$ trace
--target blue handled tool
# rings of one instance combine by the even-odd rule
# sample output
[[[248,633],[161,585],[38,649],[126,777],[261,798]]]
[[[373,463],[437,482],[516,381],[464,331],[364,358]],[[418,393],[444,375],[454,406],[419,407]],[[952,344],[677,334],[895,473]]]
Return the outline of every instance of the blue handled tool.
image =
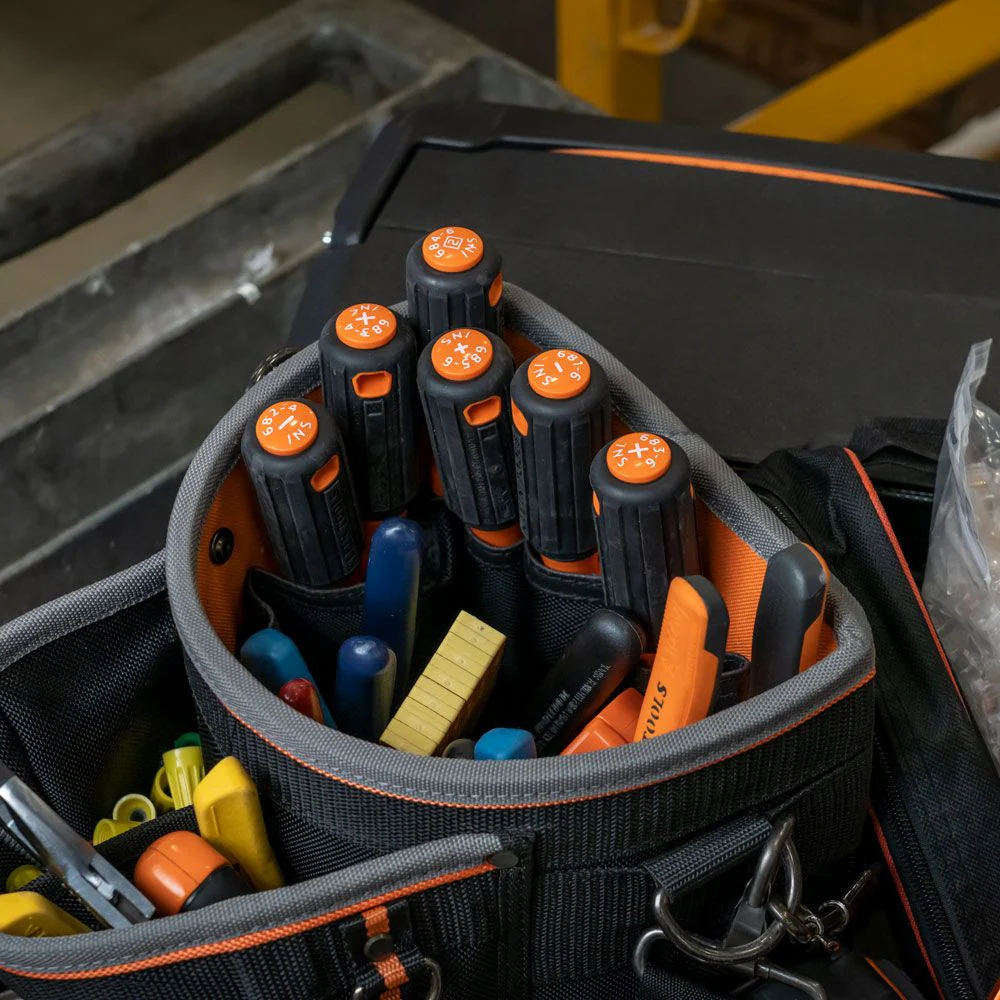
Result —
[[[532,734],[525,729],[495,728],[484,733],[475,744],[474,756],[476,760],[498,760],[529,759],[537,757],[536,747]]]
[[[319,688],[294,641],[276,629],[266,627],[250,636],[240,649],[240,658],[245,667],[262,683],[276,694],[286,682],[299,678],[310,680],[319,693]],[[334,719],[320,692],[319,699],[325,724],[332,728],[337,728]]]
[[[389,721],[396,678],[396,656],[383,640],[369,636],[355,636],[344,641],[338,653],[334,693],[341,730],[351,735],[372,741],[379,737]]]
[[[418,525],[409,519],[394,517],[383,521],[373,535],[365,582],[362,634],[379,638],[396,654],[396,671],[393,705],[398,705],[410,689],[410,671],[416,625],[423,544],[423,535]]]

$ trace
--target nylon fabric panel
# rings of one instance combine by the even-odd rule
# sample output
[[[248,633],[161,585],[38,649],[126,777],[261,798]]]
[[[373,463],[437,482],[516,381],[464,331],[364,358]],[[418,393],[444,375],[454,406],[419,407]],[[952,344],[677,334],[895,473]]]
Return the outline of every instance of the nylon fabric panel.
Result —
[[[491,548],[467,531],[464,538],[467,555],[463,576],[466,607],[473,615],[507,636],[500,668],[481,728],[486,729],[507,724],[521,704],[526,686],[535,676],[534,639],[528,630],[521,627],[525,610],[526,586],[522,567],[523,543],[500,549]]]
[[[518,625],[531,645],[531,657],[537,669],[545,670],[556,662],[571,639],[583,626],[594,610],[603,605],[603,585],[600,577],[583,574],[560,573],[544,566],[525,545],[524,551],[525,599],[524,619]]]
[[[25,1000],[136,1000],[173,997],[210,997],[214,1000],[348,1000],[355,984],[354,965],[336,923],[235,951],[122,974],[85,979],[50,980],[0,973]],[[514,910],[526,911],[530,881],[530,866],[490,872],[407,897],[415,941],[422,952],[433,956],[442,966],[446,1000],[495,1000],[498,981],[505,984],[504,996],[516,1000],[527,996],[526,961],[527,938],[509,916]],[[176,940],[178,949],[191,942]]]
[[[115,802],[127,789],[148,793],[161,751],[169,748],[177,735],[194,727],[194,709],[184,672],[182,656],[165,593],[161,591],[100,620],[85,625],[10,662],[0,674],[0,756],[47,800],[76,831],[89,838],[96,820],[109,815]],[[0,631],[0,649],[5,635]]]
[[[559,805],[498,810],[449,807],[372,794],[299,765],[243,725],[212,696],[195,670],[189,672],[206,721],[221,749],[239,756],[274,801],[318,827],[336,831],[339,837],[384,852],[454,833],[524,827],[541,831],[538,856],[543,867],[608,863],[664,850],[679,838],[730,818],[735,813],[786,800],[788,789],[818,785],[831,774],[831,766],[852,748],[859,767],[867,767],[872,706],[871,685],[866,685],[807,723],[751,751],[725,759],[714,766],[612,797],[592,799]],[[814,849],[824,856],[851,848],[839,839],[846,820],[856,830],[865,805],[864,794],[823,811],[830,828],[809,826],[808,836],[818,838]],[[456,769],[475,768],[478,762],[451,761]],[[776,799],[774,788],[785,790]]]
[[[287,878],[297,881],[304,881],[375,858],[379,852],[339,837],[337,833],[315,826],[279,805],[268,811],[271,845],[281,845],[281,867]]]

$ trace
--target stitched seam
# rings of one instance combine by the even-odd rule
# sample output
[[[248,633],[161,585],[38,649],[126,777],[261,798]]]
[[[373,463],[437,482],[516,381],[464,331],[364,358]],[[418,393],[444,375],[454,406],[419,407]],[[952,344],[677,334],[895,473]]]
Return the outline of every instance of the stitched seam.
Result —
[[[0,964],[0,968],[12,974],[37,979],[66,980],[90,979],[121,975],[189,960],[237,952],[309,931],[355,914],[361,913],[375,905],[436,888],[497,870],[492,863],[486,861],[479,865],[434,876],[416,883],[402,882],[376,896],[329,911],[281,925],[256,928],[242,932],[234,937],[215,942],[179,943],[173,951],[124,962],[119,965],[70,971],[20,969]]]
[[[119,604],[94,618],[88,619],[82,623],[78,621],[67,625],[65,629],[53,635],[47,635],[29,646],[20,648],[10,659],[0,664],[0,673],[14,666],[26,657],[52,643],[57,642],[78,631],[106,620],[122,611],[127,610],[149,600],[166,591],[165,583],[146,593],[142,594],[124,604]]]
[[[333,774],[296,756],[257,730],[238,715],[232,707],[219,701],[224,710],[248,730],[279,753],[321,776],[356,789],[385,797],[403,800],[419,804],[460,809],[512,810],[526,808],[539,808],[564,805],[621,795],[666,783],[737,757],[763,746],[798,728],[857,692],[874,679],[876,669],[872,668],[865,676],[849,689],[809,714],[755,743],[713,760],[676,773],[660,780],[653,780],[624,788],[608,790],[596,786],[582,789],[579,795],[559,800],[511,803],[467,803],[443,801],[418,797],[411,789],[392,791],[391,787],[375,788],[343,776]]]

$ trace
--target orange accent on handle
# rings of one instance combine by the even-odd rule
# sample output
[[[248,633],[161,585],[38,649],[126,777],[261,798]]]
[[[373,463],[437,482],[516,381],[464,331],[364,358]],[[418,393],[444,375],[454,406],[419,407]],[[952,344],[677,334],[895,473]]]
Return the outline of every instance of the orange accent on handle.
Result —
[[[390,342],[397,332],[397,321],[395,315],[386,307],[372,303],[363,303],[346,308],[339,313],[335,321],[335,331],[339,340],[347,346],[364,350],[376,349]]]
[[[609,472],[617,479],[626,483],[640,485],[649,483],[658,479],[669,470],[672,456],[670,446],[665,439],[657,435],[645,432],[634,432],[622,436],[613,441],[607,451],[606,462]]]
[[[143,852],[135,866],[133,880],[137,888],[152,901],[161,914],[177,914],[195,890],[216,870],[228,864],[227,859],[199,835],[182,830],[166,834],[155,841]]]
[[[499,529],[492,529],[470,528],[471,533],[485,543],[497,548],[506,548],[522,540],[523,536],[519,526],[516,523],[507,527]]]
[[[630,743],[639,718],[642,705],[642,695],[633,688],[627,688],[599,712],[570,744],[563,750],[561,756],[606,749]]]
[[[431,350],[432,367],[438,375],[450,381],[468,381],[489,370],[493,357],[493,349],[491,341],[483,332],[474,328],[458,328],[442,334],[435,342]]]
[[[528,432],[528,426],[527,421],[523,413],[512,400],[511,402],[512,422],[515,428],[521,436],[527,436]]]
[[[310,480],[310,485],[315,492],[320,493],[329,487],[338,478],[340,471],[340,460],[339,455],[334,454],[323,466],[314,473]]]
[[[475,427],[482,426],[494,422],[502,413],[502,401],[499,396],[494,395],[470,404],[463,411],[463,416],[468,424]]]
[[[430,487],[433,494],[438,497],[444,497],[444,485],[436,462],[432,461],[430,468]]]
[[[491,307],[496,307],[502,295],[503,289],[503,278],[502,273],[498,273],[491,285],[488,294],[488,302]]]
[[[383,370],[372,372],[359,372],[351,379],[355,394],[360,398],[371,399],[384,397],[391,391],[393,379],[392,373]]]
[[[560,572],[589,575],[597,575],[601,573],[599,555],[596,551],[590,556],[574,561],[566,561],[554,559],[540,554],[541,562],[549,568]]]

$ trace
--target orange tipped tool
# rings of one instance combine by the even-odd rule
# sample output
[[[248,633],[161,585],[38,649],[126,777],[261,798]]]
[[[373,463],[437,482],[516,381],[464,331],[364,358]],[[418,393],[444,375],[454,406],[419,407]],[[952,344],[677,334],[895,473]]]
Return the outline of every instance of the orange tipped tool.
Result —
[[[669,588],[657,650],[634,736],[635,741],[662,735],[705,718],[712,711],[724,658],[729,619],[725,603],[714,586],[702,576],[675,577]]]

